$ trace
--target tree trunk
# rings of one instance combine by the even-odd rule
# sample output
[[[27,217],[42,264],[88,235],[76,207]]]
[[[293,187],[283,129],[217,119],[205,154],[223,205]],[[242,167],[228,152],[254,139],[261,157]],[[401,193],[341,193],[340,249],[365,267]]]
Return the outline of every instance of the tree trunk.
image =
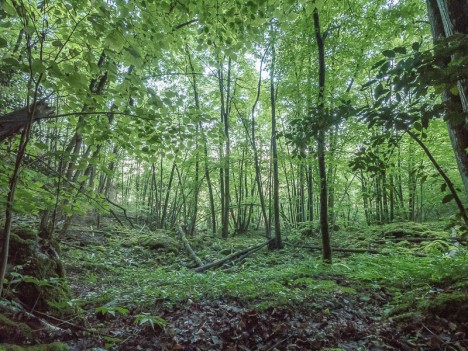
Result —
[[[283,248],[282,237],[281,239],[280,216],[279,189],[278,153],[277,151],[276,130],[276,108],[274,79],[275,69],[275,52],[274,41],[272,44],[272,51],[270,73],[270,90],[271,112],[271,116],[272,120],[271,125],[271,137],[273,169],[273,210],[275,230],[275,237],[274,248],[279,249]],[[273,23],[271,26],[271,33],[273,36]]]
[[[468,2],[465,0],[426,0],[432,31],[434,41],[441,38],[447,38],[451,36],[455,33],[468,34]],[[468,132],[467,121],[460,123],[448,120],[447,123],[451,141],[458,167],[465,189],[465,193],[468,193],[468,155],[467,151],[468,145]],[[448,106],[454,106],[464,112],[468,112],[468,84],[464,81],[457,81],[459,96],[455,96],[448,91],[444,94],[443,99],[452,103]],[[450,115],[450,110],[446,115]]]
[[[320,225],[322,238],[323,256],[324,261],[331,264],[332,257],[329,234],[328,215],[328,207],[327,184],[326,172],[325,153],[325,133],[323,123],[325,117],[324,104],[325,76],[325,59],[324,40],[321,33],[318,10],[315,7],[313,14],[314,27],[318,50],[319,66],[319,97],[318,95],[319,118],[322,123],[318,131],[317,138],[317,146],[318,162],[320,182]]]
[[[257,95],[251,110],[251,141],[253,152],[254,157],[255,173],[255,178],[257,185],[261,209],[261,215],[264,219],[265,231],[265,237],[270,241],[271,237],[270,227],[267,214],[265,200],[261,177],[261,171],[256,141],[255,122],[255,111],[257,104],[259,100],[261,89],[261,76],[264,59],[267,52],[266,50],[260,63],[259,78],[257,86]]]

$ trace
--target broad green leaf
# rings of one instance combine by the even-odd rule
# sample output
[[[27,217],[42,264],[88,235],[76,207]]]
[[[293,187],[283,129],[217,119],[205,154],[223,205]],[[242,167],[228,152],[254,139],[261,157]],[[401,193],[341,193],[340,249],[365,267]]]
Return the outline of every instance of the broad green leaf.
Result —
[[[447,195],[442,199],[442,203],[444,203],[444,204],[449,202],[454,199],[454,195],[453,194],[449,194]]]
[[[395,55],[395,51],[393,50],[386,50],[382,51],[382,54],[387,57],[389,58],[393,58],[397,55]]]
[[[6,0],[1,3],[1,6],[6,13],[11,16],[17,16],[17,13],[15,7],[12,5],[11,0]]]
[[[394,52],[401,54],[406,54],[407,52],[405,47],[401,46],[397,47],[396,47],[392,50],[394,50]]]

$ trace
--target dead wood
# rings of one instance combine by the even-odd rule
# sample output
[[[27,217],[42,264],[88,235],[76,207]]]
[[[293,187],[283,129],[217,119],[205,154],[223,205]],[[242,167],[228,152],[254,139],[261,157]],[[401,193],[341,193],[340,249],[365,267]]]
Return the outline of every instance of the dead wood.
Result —
[[[0,142],[19,133],[27,124],[29,120],[29,116],[30,112],[33,108],[33,106],[29,106],[18,110],[13,111],[0,117]],[[36,106],[34,110],[33,121],[52,115],[54,111],[54,108],[48,106],[46,102],[41,101],[36,103]]]
[[[360,253],[379,254],[385,254],[377,250],[369,249],[354,249],[338,248],[334,248],[331,250],[335,252],[352,253]],[[312,250],[323,250],[322,246],[301,246],[299,247],[304,248]]]
[[[333,248],[332,250],[333,252],[352,253],[362,253],[375,254],[388,255],[388,253],[379,251],[380,250],[368,249],[357,249],[337,248]],[[314,251],[319,251],[323,249],[322,246],[301,246],[295,245],[288,243],[284,243],[287,245],[298,248],[308,249]],[[426,255],[414,252],[412,253],[407,253],[413,256],[422,257],[426,257]]]
[[[266,246],[271,240],[261,244],[242,250],[225,257],[221,259],[207,264],[196,268],[195,267],[194,271],[200,273],[205,271],[211,268],[217,268],[223,265],[228,262],[233,261],[244,256],[245,258],[247,254],[255,253],[253,252],[255,252]]]
[[[414,243],[420,243],[426,241],[427,241],[448,240],[444,238],[419,237],[409,237],[407,238],[403,237],[399,237],[397,238],[390,238],[375,240],[374,243],[379,244],[384,244],[387,242],[399,242],[406,241]],[[452,239],[456,241],[455,237]]]
[[[178,236],[182,243],[183,243],[184,247],[190,258],[194,261],[197,266],[198,267],[199,267],[203,266],[203,262],[201,260],[196,254],[192,248],[187,238],[186,237],[185,233],[182,228],[181,225],[178,225]]]

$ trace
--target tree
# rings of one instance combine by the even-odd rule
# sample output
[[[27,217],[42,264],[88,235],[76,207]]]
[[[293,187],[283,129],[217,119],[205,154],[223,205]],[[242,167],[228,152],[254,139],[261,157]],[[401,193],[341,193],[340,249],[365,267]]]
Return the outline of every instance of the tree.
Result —
[[[317,45],[319,66],[319,79],[318,108],[317,110],[319,122],[319,127],[317,133],[317,152],[320,183],[320,225],[323,249],[323,257],[324,261],[331,263],[332,256],[331,251],[328,220],[328,207],[327,182],[325,158],[325,110],[324,105],[325,101],[325,56],[324,39],[321,33],[320,21],[317,7],[315,7],[313,13],[313,23]]]
[[[280,218],[279,180],[278,159],[276,124],[276,113],[275,82],[274,78],[275,72],[275,65],[276,59],[275,55],[274,30],[274,24],[272,23],[270,28],[271,42],[271,54],[270,77],[270,91],[271,113],[271,148],[273,167],[273,213],[275,229],[275,239],[274,248],[279,249],[283,248],[283,245],[281,237]]]
[[[451,141],[458,167],[465,189],[465,193],[468,193],[468,137],[467,118],[461,119],[452,119],[453,112],[461,111],[468,114],[468,85],[465,79],[456,80],[456,86],[457,94],[453,94],[454,86],[447,86],[444,96],[444,99],[449,102],[447,113],[447,124]],[[441,0],[426,0],[427,4],[434,42],[436,43],[442,38],[449,38],[457,34],[468,35],[468,23],[465,18],[468,18],[468,3],[463,0],[455,0],[451,1]],[[452,57],[447,59],[445,63],[448,65],[459,58],[452,55]],[[464,55],[461,51],[458,55]],[[461,40],[467,40],[462,37]]]

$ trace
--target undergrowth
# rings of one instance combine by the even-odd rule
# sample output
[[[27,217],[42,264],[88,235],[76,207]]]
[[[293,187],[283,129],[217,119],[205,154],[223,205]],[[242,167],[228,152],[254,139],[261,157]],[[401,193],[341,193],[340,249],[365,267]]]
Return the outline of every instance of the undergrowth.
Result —
[[[382,249],[385,255],[357,254],[345,257],[336,255],[332,265],[324,264],[316,252],[310,252],[307,248],[289,247],[279,251],[269,252],[265,249],[237,263],[204,273],[196,273],[191,270],[192,262],[185,256],[184,249],[150,250],[139,245],[137,240],[134,246],[120,245],[129,238],[120,236],[95,250],[89,245],[85,250],[74,248],[67,250],[66,257],[69,267],[83,267],[82,271],[71,274],[74,284],[85,283],[86,288],[77,301],[82,304],[102,305],[108,303],[131,307],[145,308],[159,302],[170,305],[188,301],[195,303],[201,301],[221,299],[226,300],[232,299],[263,308],[307,302],[311,296],[326,296],[330,294],[359,294],[367,290],[384,289],[392,294],[397,302],[403,300],[402,296],[410,296],[409,300],[422,298],[439,285],[448,285],[465,279],[468,266],[468,256],[465,248],[458,246],[455,254],[437,251],[420,257],[412,255],[410,250],[401,251],[398,245],[387,245]],[[210,262],[230,253],[264,241],[262,237],[234,237],[227,241],[207,236],[191,238],[192,245],[204,262]],[[291,235],[288,240],[296,243],[300,240],[305,243],[315,241]],[[380,236],[382,231],[374,231],[374,235],[368,233],[366,246],[370,243],[369,235]]]

